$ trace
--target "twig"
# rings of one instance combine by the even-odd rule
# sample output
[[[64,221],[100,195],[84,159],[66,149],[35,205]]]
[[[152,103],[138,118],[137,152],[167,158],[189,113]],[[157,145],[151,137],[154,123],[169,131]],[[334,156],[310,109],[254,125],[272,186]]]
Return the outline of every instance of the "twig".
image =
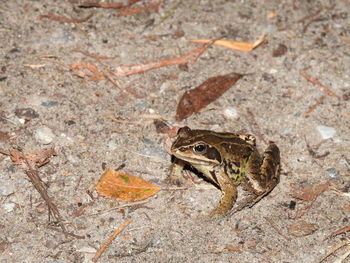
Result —
[[[345,226],[347,227],[344,227],[334,232],[330,235],[330,237],[334,237],[338,235],[343,233],[348,232],[350,231],[350,226]]]
[[[78,5],[78,7],[83,8],[94,8],[92,7],[99,8],[104,8],[119,9],[125,7],[124,4],[120,3],[108,3],[90,2],[83,2]]]
[[[53,202],[49,195],[48,196],[47,188],[44,183],[40,178],[38,170],[36,169],[48,163],[49,162],[49,158],[56,154],[54,150],[52,149],[33,151],[29,154],[23,154],[14,150],[9,152],[0,149],[0,153],[4,154],[9,155],[14,165],[23,168],[30,181],[43,199],[48,207],[49,212],[49,216],[51,211],[55,219],[62,230],[61,232],[68,236],[72,236],[78,238],[85,238],[68,232],[62,222],[63,220],[57,207]]]
[[[142,7],[129,8],[125,8],[121,10],[118,12],[118,16],[122,16],[133,15],[147,10],[150,9],[155,10],[153,11],[158,12],[159,6],[159,4],[163,1],[157,1],[155,2],[151,2],[146,5]]]
[[[149,120],[147,121],[138,121],[126,120],[118,119],[111,115],[106,115],[105,117],[117,123],[131,124],[136,125],[143,125],[153,122]]]
[[[127,4],[119,3],[103,3],[95,1],[85,2],[79,4],[78,6],[81,8],[90,8],[94,7],[99,8],[105,8],[118,9],[131,6],[132,5],[140,1],[141,0],[129,0]]]
[[[309,75],[303,70],[301,70],[300,73],[303,77],[314,85],[318,87],[327,95],[333,97],[340,98],[339,96],[323,85],[315,78],[314,78]]]
[[[46,18],[52,20],[61,22],[72,23],[81,23],[86,21],[92,17],[93,15],[93,13],[89,14],[87,17],[80,19],[75,19],[66,17],[58,16],[55,15],[51,13],[47,13],[49,14],[41,15],[40,14],[40,19]]]
[[[333,254],[338,250],[344,246],[348,245],[349,243],[350,245],[350,240],[345,240],[347,241],[343,241],[337,244],[328,251],[327,254],[318,262],[320,263],[324,261],[326,259],[331,255]]]
[[[304,112],[304,116],[308,117],[310,113],[316,109],[322,102],[323,104],[323,102],[325,98],[325,96],[322,96],[318,99],[317,99],[315,103],[309,107],[305,113]]]
[[[303,28],[302,33],[303,34],[305,34],[310,24],[318,20],[316,19],[319,19],[319,13],[323,10],[321,9],[318,10],[313,14],[306,16],[305,19],[310,19],[305,25]],[[300,22],[299,20],[298,22]]]
[[[85,236],[80,236],[73,233],[68,232],[63,230],[64,229],[59,229],[49,225],[46,227],[54,231],[62,233],[66,236],[70,236],[75,238],[78,239],[85,239]]]
[[[76,52],[77,52],[89,57],[91,57],[97,59],[113,59],[116,57],[101,56],[102,55],[92,54],[87,52],[79,49],[74,49],[71,51]]]
[[[129,219],[126,221],[115,230],[115,231],[106,241],[96,253],[92,259],[93,262],[97,262],[97,261],[102,254],[108,247],[112,241],[116,238],[116,236],[124,230],[132,221],[133,220]]]
[[[112,211],[126,207],[136,206],[139,205],[144,204],[150,201],[148,200],[141,200],[143,201],[132,202],[134,203],[129,203],[112,208],[98,213],[86,215],[87,217],[90,216],[95,216],[110,212]]]
[[[62,222],[62,218],[57,207],[52,201],[47,192],[46,188],[38,174],[38,171],[31,169],[28,162],[26,159],[27,165],[28,163],[29,170],[25,171],[30,180],[34,187],[39,193],[42,198],[43,198],[49,209],[52,213],[55,219],[58,223],[62,230],[65,235],[67,232]]]
[[[310,19],[312,19],[318,15],[322,10],[321,8],[319,9],[314,13],[310,15],[311,14],[309,14],[298,20],[297,21],[298,23],[302,23],[307,20]]]
[[[320,154],[316,153],[316,151],[321,145],[327,141],[329,140],[327,139],[323,140],[319,143],[313,146],[310,146],[307,141],[306,138],[306,136],[304,136],[304,138],[308,152],[313,158],[319,159],[325,157],[331,153],[328,151],[324,152],[326,153]]]
[[[180,5],[181,3],[182,5],[182,1],[181,0],[179,1],[168,11],[163,15],[161,16],[160,21],[155,25],[157,26],[161,24],[173,14]]]
[[[142,97],[141,96],[135,92],[136,91],[130,88],[124,88],[126,89],[121,88],[119,83],[114,79],[105,71],[104,74],[105,77],[116,87],[123,92],[127,93],[131,95],[135,98],[137,99]],[[114,73],[108,70],[108,72],[112,73],[112,74]]]
[[[117,76],[127,76],[131,75],[145,72],[154,69],[167,66],[174,65],[179,65],[183,64],[192,63],[196,61],[201,54],[205,51],[206,51],[207,47],[212,44],[215,40],[211,42],[206,44],[201,45],[200,47],[189,52],[182,56],[172,58],[163,60],[158,60],[152,61],[142,64],[138,64],[127,66],[120,66],[116,67],[114,71],[109,72]]]

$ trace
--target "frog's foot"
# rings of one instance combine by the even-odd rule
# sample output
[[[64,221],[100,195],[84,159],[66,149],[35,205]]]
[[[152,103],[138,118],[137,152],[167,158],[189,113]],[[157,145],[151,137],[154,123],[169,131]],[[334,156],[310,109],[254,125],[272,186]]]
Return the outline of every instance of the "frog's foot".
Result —
[[[173,162],[170,168],[170,174],[165,180],[165,181],[167,184],[171,184],[179,186],[183,185],[186,181],[186,179],[182,174],[184,170],[184,166],[185,164],[182,160],[176,159],[174,163]]]
[[[186,182],[187,181],[186,178],[181,175],[182,176],[177,176],[171,175],[169,176],[163,181],[167,184],[175,185],[180,186],[184,185]]]
[[[250,195],[246,197],[241,201],[238,202],[236,207],[235,207],[229,212],[229,216],[230,216],[242,210],[247,207],[251,208],[252,207],[262,199],[265,195],[262,195],[258,196],[254,194],[250,194]]]
[[[227,214],[228,210],[224,209],[217,207],[219,208],[217,208],[210,212],[210,213],[208,217],[209,218],[219,218],[223,217]]]

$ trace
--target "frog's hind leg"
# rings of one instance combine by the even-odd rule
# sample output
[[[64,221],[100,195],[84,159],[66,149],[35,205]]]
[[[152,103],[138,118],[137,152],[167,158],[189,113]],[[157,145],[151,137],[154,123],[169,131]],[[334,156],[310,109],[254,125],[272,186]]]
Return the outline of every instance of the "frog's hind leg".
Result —
[[[257,162],[258,159],[254,160],[255,158],[247,166],[251,168],[247,172],[246,180],[245,185],[247,189],[251,194],[243,200],[239,202],[237,206],[232,210],[230,214],[235,213],[247,207],[252,207],[271,191],[277,185],[279,181],[280,171],[280,154],[279,149],[274,143],[270,142],[269,146],[265,151],[263,155],[262,162]]]
[[[279,149],[275,143],[271,142],[270,143],[268,147],[265,151],[263,155],[263,159],[262,164],[260,170],[260,177],[262,180],[262,187],[264,188],[262,193],[257,193],[259,194],[263,194],[263,196],[267,194],[278,184],[280,176],[280,153]]]

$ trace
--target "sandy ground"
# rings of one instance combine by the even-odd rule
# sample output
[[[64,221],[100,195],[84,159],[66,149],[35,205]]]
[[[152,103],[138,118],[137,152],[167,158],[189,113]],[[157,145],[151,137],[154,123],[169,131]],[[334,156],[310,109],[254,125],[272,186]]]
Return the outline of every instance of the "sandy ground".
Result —
[[[349,225],[349,197],[343,194],[349,191],[350,151],[350,43],[350,4],[349,0],[289,1],[162,1],[157,12],[151,9],[134,15],[118,16],[117,10],[100,8],[79,8],[76,1],[0,1],[0,149],[7,151],[15,150],[25,153],[35,150],[54,148],[57,155],[50,158],[50,162],[38,169],[40,177],[47,187],[47,192],[61,215],[61,222],[57,222],[23,169],[15,165],[7,155],[0,154],[0,262],[87,262],[119,225],[131,218],[131,223],[109,246],[98,262],[319,262],[331,248],[349,238],[346,232],[330,237],[333,232]],[[140,205],[114,201],[98,196],[93,187],[105,169],[126,165],[121,171],[143,178],[164,188],[169,187],[163,182],[169,173],[170,158],[165,146],[170,137],[157,131],[152,118],[162,118],[170,125],[224,131],[252,133],[257,136],[259,150],[263,151],[270,139],[280,147],[283,169],[280,183],[269,195],[252,208],[248,208],[230,217],[216,220],[204,219],[220,198],[220,191],[211,185],[194,177],[194,182],[188,181],[184,190],[163,190]],[[79,73],[70,70],[73,63],[91,63],[101,70],[179,56],[200,46],[188,40],[219,38],[241,41],[255,41],[264,32],[267,40],[252,52],[235,51],[212,45],[196,61],[185,66],[169,66],[126,77],[114,77],[120,89],[105,78],[88,78],[86,69]],[[177,103],[184,92],[199,85],[210,77],[231,73],[248,73],[220,98],[198,113],[181,122],[175,121]],[[59,22],[39,16],[50,14],[75,18],[92,17],[81,23]],[[349,249],[344,247],[322,262],[333,262]],[[74,49],[113,58],[99,60],[74,51]],[[64,226],[71,235],[62,233],[59,223]],[[306,190],[310,186],[315,186],[316,194]],[[328,184],[341,192],[333,191],[323,184]],[[140,1],[135,7],[145,6],[146,1]],[[125,122],[114,122],[111,116]]]

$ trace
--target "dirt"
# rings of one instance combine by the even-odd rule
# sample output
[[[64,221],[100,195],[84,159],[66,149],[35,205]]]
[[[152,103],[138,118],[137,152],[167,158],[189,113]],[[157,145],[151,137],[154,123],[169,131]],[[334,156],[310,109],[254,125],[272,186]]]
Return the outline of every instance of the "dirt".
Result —
[[[349,204],[350,138],[350,88],[350,4],[349,0],[329,1],[164,1],[157,8],[126,16],[118,16],[118,10],[102,8],[80,8],[76,1],[2,1],[0,11],[0,150],[27,153],[32,151],[54,148],[56,155],[49,158],[50,162],[37,169],[51,201],[56,205],[61,216],[59,221],[29,179],[25,167],[16,166],[7,154],[0,154],[0,262],[89,262],[96,252],[120,225],[131,218],[131,223],[110,243],[97,262],[320,262],[331,248],[348,239],[347,232],[331,236],[333,232],[349,225]],[[253,207],[221,219],[205,218],[220,199],[220,190],[193,175],[183,188],[178,189],[163,183],[169,173],[170,157],[166,150],[171,138],[153,125],[155,120],[163,119],[171,127],[188,126],[192,128],[256,134],[259,150],[263,151],[270,140],[276,142],[281,151],[282,166],[281,181],[273,191]],[[125,77],[112,76],[116,83],[109,81],[103,74],[92,76],[90,70],[72,71],[72,63],[89,63],[102,73],[122,65],[130,65],[180,56],[199,47],[192,39],[223,39],[241,41],[255,41],[263,34],[267,35],[265,42],[251,52],[232,50],[212,45],[194,62],[179,66],[168,66]],[[139,204],[111,200],[97,194],[93,187],[106,169],[115,168],[125,164],[121,171],[144,179],[164,188],[158,194]],[[184,92],[198,86],[209,78],[232,72],[247,74],[228,91],[201,111],[180,122],[175,121],[177,103]],[[344,246],[322,262],[332,262],[349,250]],[[86,20],[79,23],[56,21],[48,13],[61,17]],[[76,50],[111,58],[96,59]],[[312,194],[310,186],[317,187],[314,198],[304,198]],[[142,7],[148,2],[140,1],[133,7]]]

